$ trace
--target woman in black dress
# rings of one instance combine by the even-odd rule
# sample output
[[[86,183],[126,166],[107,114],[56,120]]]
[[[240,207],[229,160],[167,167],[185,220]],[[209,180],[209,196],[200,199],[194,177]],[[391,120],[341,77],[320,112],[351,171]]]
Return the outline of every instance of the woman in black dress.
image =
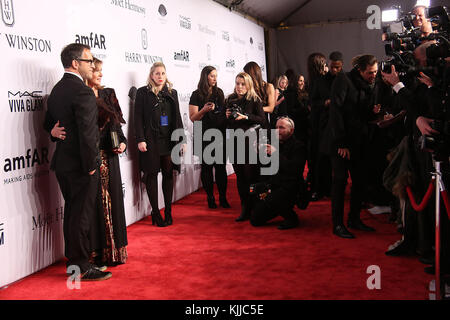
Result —
[[[99,145],[101,162],[100,169],[101,187],[99,191],[99,213],[99,218],[92,223],[95,227],[91,234],[91,246],[96,249],[91,254],[91,262],[99,266],[107,265],[112,266],[125,263],[127,259],[127,235],[121,176],[118,155],[125,151],[127,141],[122,131],[121,124],[125,124],[120,106],[113,88],[106,88],[101,85],[102,76],[102,61],[94,57],[94,70],[92,79],[88,80],[87,85],[91,87],[97,97],[96,101],[98,109],[98,122],[100,133],[100,141]],[[65,139],[64,127],[59,127],[59,121],[50,133],[56,138]]]
[[[262,79],[262,72],[260,66],[256,62],[252,61],[247,63],[244,67],[244,72],[250,75],[253,82],[253,86],[254,90],[262,102],[262,107],[265,114],[267,123],[275,127],[276,119],[277,116],[274,113],[276,101],[276,93],[273,84],[266,82]]]
[[[189,112],[191,121],[201,121],[202,125],[202,137],[206,130],[211,129],[217,129],[221,131],[223,137],[225,138],[226,121],[225,112],[225,100],[223,91],[217,85],[217,70],[211,66],[205,66],[202,70],[197,89],[192,93],[189,104]],[[226,160],[224,156],[219,162],[207,163],[204,158],[203,151],[209,143],[202,141],[201,156],[202,161],[201,168],[201,179],[203,187],[207,194],[208,208],[217,208],[215,201],[213,190],[214,179],[213,176],[213,168],[215,168],[215,176],[219,194],[219,204],[224,208],[231,208],[226,198],[227,183]],[[223,150],[225,156],[225,147]]]
[[[227,98],[227,104],[226,115],[228,124],[226,128],[233,129],[242,129],[245,131],[257,125],[263,127],[267,126],[261,100],[256,93],[253,86],[252,77],[243,71],[236,76],[234,93]],[[250,185],[257,182],[259,177],[259,168],[258,164],[251,164],[249,160],[249,154],[254,149],[245,142],[245,159],[244,163],[238,163],[236,148],[237,144],[235,140],[234,146],[235,148],[234,157],[230,158],[233,164],[233,167],[236,174],[238,191],[241,202],[241,215],[235,220],[238,222],[250,219],[251,211],[252,207],[249,192]],[[242,112],[236,112],[236,107],[240,108]]]
[[[184,134],[183,125],[179,108],[178,96],[176,90],[172,88],[172,84],[167,80],[165,64],[157,62],[151,67],[147,85],[138,89],[136,95],[134,116],[135,124],[135,133],[139,151],[140,167],[144,174],[143,178],[152,209],[152,223],[160,227],[171,225],[173,221],[171,209],[173,190],[173,169],[180,171],[180,166],[174,164],[172,157],[172,149],[177,145],[177,155],[181,152],[179,141],[170,141],[173,131],[179,129],[181,140],[186,141]],[[158,172],[162,171],[162,189],[164,197],[165,208],[163,220],[159,210],[158,199]]]

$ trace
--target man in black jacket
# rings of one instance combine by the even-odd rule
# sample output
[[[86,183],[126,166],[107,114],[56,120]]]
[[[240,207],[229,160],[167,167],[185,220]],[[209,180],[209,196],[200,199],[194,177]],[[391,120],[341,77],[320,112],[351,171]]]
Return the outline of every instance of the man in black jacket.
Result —
[[[97,198],[99,187],[99,146],[98,114],[94,92],[84,82],[93,76],[93,59],[89,46],[78,44],[68,44],[61,53],[61,59],[65,72],[63,77],[54,87],[48,99],[48,108],[44,125],[45,129],[50,133],[57,120],[66,132],[65,137],[60,136],[51,163],[51,169],[55,171],[58,182],[65,201],[63,230],[65,242],[65,254],[68,260],[67,264],[69,273],[80,271],[81,281],[104,280],[111,277],[111,272],[103,272],[89,262],[91,250],[90,237],[97,210]]]
[[[257,199],[251,216],[250,221],[253,226],[260,226],[279,215],[285,219],[277,228],[281,230],[293,228],[298,226],[298,217],[293,209],[301,183],[304,183],[303,178],[303,170],[306,160],[306,148],[304,144],[296,139],[294,132],[294,121],[287,117],[282,117],[276,122],[276,127],[279,138],[279,151],[273,145],[267,145],[267,153],[273,157],[279,157],[279,169],[277,173],[267,178],[263,183],[270,191],[264,190],[256,195]]]
[[[353,66],[351,72],[338,74],[332,86],[329,121],[327,130],[329,134],[326,148],[330,154],[333,171],[332,188],[332,205],[333,233],[340,237],[347,238],[354,238],[353,234],[346,229],[343,223],[345,190],[349,171],[352,179],[350,210],[347,227],[364,231],[374,231],[374,229],[364,224],[360,218],[360,214],[365,187],[366,151],[369,134],[369,123],[380,110],[380,106],[375,104],[375,81],[378,70],[377,59],[371,55],[362,55],[354,58],[352,62]]]
[[[311,151],[313,154],[315,167],[314,170],[315,174],[311,186],[312,195],[310,200],[316,201],[325,196],[329,196],[331,189],[331,178],[332,174],[329,156],[326,155],[319,150],[320,141],[322,140],[328,123],[329,115],[329,110],[332,84],[338,73],[342,72],[343,64],[343,54],[337,51],[333,51],[329,57],[329,72],[316,80],[316,84],[311,94],[311,101],[312,135]]]

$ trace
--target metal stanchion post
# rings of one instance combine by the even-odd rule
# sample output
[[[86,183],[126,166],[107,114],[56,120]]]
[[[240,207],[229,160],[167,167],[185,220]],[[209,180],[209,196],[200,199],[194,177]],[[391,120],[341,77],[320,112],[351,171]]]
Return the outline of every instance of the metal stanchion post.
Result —
[[[442,285],[441,287],[440,264],[440,253],[441,251],[440,246],[441,246],[440,239],[440,194],[442,181],[441,170],[441,161],[434,161],[435,173],[434,172],[435,178],[436,186],[435,195],[435,216],[436,214],[435,221],[435,280],[436,296],[436,300],[442,300],[441,291]]]

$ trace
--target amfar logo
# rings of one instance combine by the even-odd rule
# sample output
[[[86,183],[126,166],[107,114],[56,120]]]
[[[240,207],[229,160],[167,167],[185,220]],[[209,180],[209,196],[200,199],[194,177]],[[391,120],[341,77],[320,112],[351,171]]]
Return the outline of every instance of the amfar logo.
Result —
[[[37,51],[42,52],[51,52],[51,40],[46,40],[40,39],[33,37],[22,36],[7,34],[5,34],[9,47],[21,50]]]
[[[180,50],[182,51],[178,52],[174,52],[174,60],[189,62],[189,51]]]
[[[104,35],[101,35],[95,34],[91,32],[89,36],[78,35],[78,33],[76,36],[75,43],[81,44],[88,45],[92,48],[98,49],[102,49],[106,50],[106,40]]]
[[[48,157],[48,150],[46,147],[42,147],[39,151],[36,147],[32,154],[32,149],[28,149],[25,155],[20,155],[16,157],[4,159],[4,172],[8,172],[33,167],[36,165],[42,165],[49,162]],[[7,178],[4,182],[5,184],[9,183]]]
[[[43,111],[43,102],[42,91],[32,91],[30,92],[26,91],[22,91],[8,91],[8,103],[9,101],[10,112],[24,112]]]
[[[4,223],[0,223],[0,246],[4,245],[5,244],[5,240],[4,233],[5,235],[4,231],[5,233],[4,228]]]
[[[180,15],[179,18],[180,18],[179,23],[180,23],[180,27],[186,29],[191,30],[191,18]]]
[[[13,27],[11,26],[13,26],[15,22],[14,15],[13,4],[12,0],[1,0],[2,19],[5,24],[5,25]]]
[[[146,29],[142,29],[141,31],[142,45],[142,46],[145,51],[148,47],[148,38]]]

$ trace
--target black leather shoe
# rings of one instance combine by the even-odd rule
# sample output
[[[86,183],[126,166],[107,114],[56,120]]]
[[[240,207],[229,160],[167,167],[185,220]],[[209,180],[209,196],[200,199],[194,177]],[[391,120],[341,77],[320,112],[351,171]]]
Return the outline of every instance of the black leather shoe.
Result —
[[[374,232],[375,230],[375,229],[364,224],[361,220],[357,220],[353,221],[349,220],[347,225],[348,227],[349,228],[363,231]]]
[[[280,225],[278,227],[279,230],[284,230],[288,229],[295,228],[299,225],[299,223],[298,219],[291,219],[287,220],[287,219],[283,221],[282,221]]]
[[[250,218],[250,216],[249,215],[245,215],[241,214],[238,218],[235,219],[236,222],[240,222],[249,220]]]
[[[344,225],[339,225],[335,227],[334,226],[333,233],[336,235],[342,238],[344,238],[351,239],[356,237],[346,229]]]
[[[99,269],[95,267],[91,267],[91,268],[81,275],[80,280],[83,281],[99,281],[106,280],[112,277],[112,273],[110,272],[103,272],[99,270]]]
[[[231,208],[231,207],[226,198],[224,197],[220,197],[219,199],[219,203],[222,208]]]
[[[427,255],[422,255],[419,259],[420,262],[424,264],[430,265],[434,265],[435,261],[435,256],[432,254],[425,254]]]
[[[424,268],[425,273],[433,275],[435,274],[435,265],[432,265]],[[450,268],[445,266],[443,266],[441,265],[440,269],[440,273],[441,275],[445,275],[450,274]]]
[[[242,206],[241,213],[239,217],[235,219],[236,222],[240,222],[248,220],[250,220],[251,212],[251,211],[247,205],[245,204],[240,205]]]
[[[209,197],[207,198],[208,206],[211,209],[216,209],[217,207],[217,205],[216,205],[214,197]]]
[[[389,247],[388,251],[385,252],[386,255],[391,256],[409,256],[414,255],[414,251],[405,241],[401,240],[395,243]]]

